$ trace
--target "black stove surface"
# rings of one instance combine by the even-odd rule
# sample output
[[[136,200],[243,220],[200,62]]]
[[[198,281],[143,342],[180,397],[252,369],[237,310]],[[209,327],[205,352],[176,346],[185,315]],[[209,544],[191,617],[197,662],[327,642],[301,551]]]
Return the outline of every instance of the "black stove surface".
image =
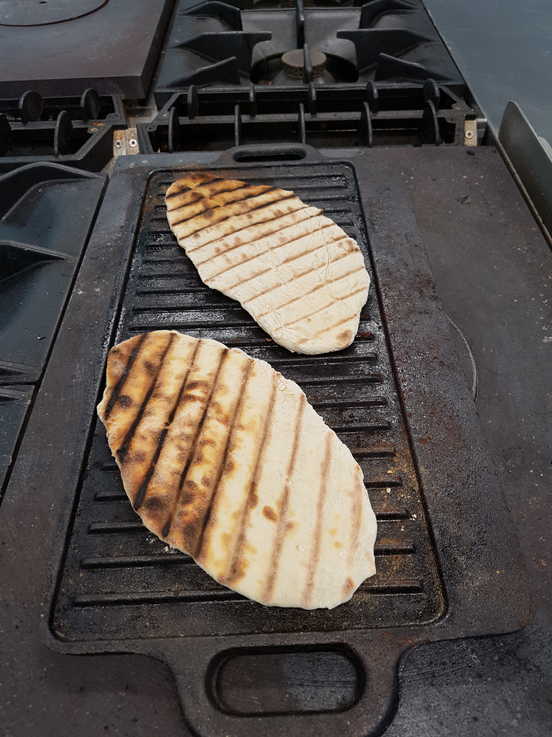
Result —
[[[178,0],[152,85],[158,105],[166,105],[148,135],[146,151],[197,151],[197,159],[208,163],[219,155],[211,150],[254,141],[254,128],[276,140],[303,140],[318,146],[362,146],[364,166],[380,169],[382,182],[398,176],[411,201],[422,248],[427,250],[439,295],[457,338],[468,385],[474,387],[474,365],[477,376],[477,407],[482,427],[518,529],[537,606],[536,623],[515,634],[434,644],[418,648],[400,664],[400,705],[385,737],[487,737],[517,732],[525,737],[546,737],[552,723],[551,581],[551,543],[549,531],[550,447],[550,251],[494,147],[463,149],[465,117],[476,117],[469,91],[419,0],[303,0],[228,0],[224,3]],[[32,525],[6,525],[20,501],[8,491],[0,509],[0,529],[13,535],[1,552],[16,550],[23,575],[16,580],[17,607],[5,597],[0,612],[6,614],[5,648],[1,672],[0,722],[8,737],[73,735],[95,737],[99,734],[178,737],[192,734],[182,715],[172,673],[159,661],[137,656],[63,656],[43,646],[37,628],[46,591],[48,551],[37,560],[47,530],[53,523],[46,482]],[[141,97],[145,93],[162,39],[153,28],[173,4],[159,0],[67,0],[12,3],[0,0],[0,97],[16,98],[31,87],[49,95],[80,95],[89,84],[102,93]],[[320,662],[315,654],[301,662],[273,662],[275,674],[287,678],[286,707],[302,711],[331,700],[337,705],[355,697],[356,676],[337,662]],[[245,711],[272,705],[275,677],[266,670],[253,676],[231,671],[228,698]],[[32,401],[28,386],[2,387],[0,398],[9,422],[18,426]],[[113,47],[125,40],[123,56],[106,58],[106,45],[97,43],[109,12],[124,20],[110,24]],[[127,30],[142,13],[149,53],[142,57]],[[67,50],[51,59],[40,52],[39,38],[56,38],[56,47]],[[11,147],[28,124],[9,118]],[[43,441],[50,444],[48,418],[39,418],[40,403],[30,418],[44,428]],[[11,446],[4,452],[4,428],[0,427],[0,464],[12,462]],[[61,453],[57,463],[72,464],[74,459]],[[69,58],[76,77],[66,79]],[[384,186],[373,199],[389,197]],[[92,65],[85,68],[84,56],[92,55]],[[474,364],[468,355],[464,339],[468,340]]]
[[[377,201],[390,197],[384,184],[399,173],[405,189],[409,189],[422,245],[429,253],[444,307],[471,343],[479,378],[477,406],[520,531],[540,612],[538,624],[523,632],[507,636],[433,645],[415,652],[403,663],[400,673],[400,708],[386,734],[406,737],[487,735],[507,733],[516,723],[524,736],[544,737],[552,720],[547,686],[552,678],[545,623],[551,616],[549,597],[550,573],[546,565],[550,552],[546,526],[546,475],[550,468],[546,453],[547,434],[546,393],[549,372],[543,318],[547,309],[544,296],[551,254],[496,151],[489,146],[469,152],[461,147],[378,148],[360,155],[366,167],[381,171],[382,190],[374,193],[374,211],[368,214],[377,220]],[[170,674],[160,663],[137,657],[65,657],[51,652],[39,643],[36,624],[42,600],[35,549],[23,547],[17,555],[34,563],[15,585],[26,605],[6,611],[18,645],[3,662],[11,677],[6,678],[0,713],[11,737],[40,733],[50,737],[69,731],[84,737],[97,737],[99,730],[118,735],[187,735]],[[285,672],[289,682],[288,705],[296,710],[352,690],[355,676],[328,662],[325,669],[314,661],[291,664]],[[266,671],[260,681],[236,679],[232,700],[245,708],[259,701],[258,688],[270,702],[274,682]],[[8,493],[0,510],[5,524],[20,502]],[[36,509],[36,521],[44,530],[52,523],[49,504]],[[531,383],[516,379],[530,367]],[[14,527],[14,546],[26,528]],[[466,360],[468,385],[472,386],[471,366]],[[208,163],[214,154],[197,154]],[[45,422],[35,407],[36,421]]]
[[[170,8],[170,0],[58,0],[54,2],[45,0],[20,0],[16,2],[1,0],[0,5],[0,97],[16,97],[30,89],[47,96],[80,94],[88,87],[94,87],[99,94],[121,94],[127,97],[140,98],[145,96],[154,68],[159,46]]]
[[[250,83],[283,87],[297,84],[297,80],[319,84],[364,83],[368,81],[409,82],[431,78],[460,90],[463,86],[463,80],[431,21],[420,0],[369,0],[365,3],[315,2],[280,0],[261,2],[239,1],[198,3],[193,0],[180,0],[177,4],[154,84],[155,95],[159,104],[165,103],[171,93],[190,85],[225,84],[239,87]]]

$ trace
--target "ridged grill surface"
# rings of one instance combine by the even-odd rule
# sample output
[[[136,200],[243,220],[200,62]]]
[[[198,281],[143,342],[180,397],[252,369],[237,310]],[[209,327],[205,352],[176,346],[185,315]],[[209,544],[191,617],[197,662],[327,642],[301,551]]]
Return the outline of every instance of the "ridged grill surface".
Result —
[[[378,523],[376,551],[377,574],[363,584],[350,602],[335,609],[311,611],[262,607],[217,584],[185,555],[170,550],[143,527],[125,495],[100,422],[96,422],[89,455],[86,462],[53,616],[54,629],[66,639],[79,640],[282,631],[339,630],[430,623],[444,614],[444,595],[392,370],[374,280],[355,342],[343,352],[320,356],[294,355],[273,343],[238,304],[203,285],[192,263],[177,245],[166,220],[163,198],[166,189],[182,172],[159,172],[150,179],[119,320],[117,341],[150,329],[173,328],[197,337],[209,337],[245,350],[249,355],[266,360],[305,390],[309,401],[350,448],[361,466]],[[350,166],[338,163],[225,170],[225,176],[294,190],[307,204],[319,207],[359,243],[372,276],[369,249],[354,174]]]

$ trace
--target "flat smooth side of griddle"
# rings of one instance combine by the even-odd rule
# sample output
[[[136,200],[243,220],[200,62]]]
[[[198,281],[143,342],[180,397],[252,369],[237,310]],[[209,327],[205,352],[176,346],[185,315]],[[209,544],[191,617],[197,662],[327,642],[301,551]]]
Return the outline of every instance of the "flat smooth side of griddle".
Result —
[[[72,530],[53,619],[54,630],[65,639],[76,642],[151,637],[179,637],[185,619],[187,635],[338,631],[423,625],[438,620],[445,612],[445,598],[405,425],[393,377],[374,281],[354,345],[342,352],[325,356],[294,355],[273,343],[238,304],[202,284],[192,263],[177,245],[166,220],[163,198],[166,188],[179,174],[165,171],[150,178],[117,331],[117,341],[146,330],[172,328],[199,337],[214,338],[267,360],[287,377],[297,380],[312,404],[351,449],[364,472],[368,492],[378,519],[377,575],[364,583],[350,602],[329,612],[261,608],[214,582],[186,556],[170,550],[144,529],[124,494],[117,469],[110,455],[101,424],[97,422],[82,484],[75,523]],[[359,243],[371,272],[370,256],[353,169],[349,165],[328,163],[320,166],[261,166],[246,171],[232,170],[231,176],[293,189],[305,202],[321,207]]]

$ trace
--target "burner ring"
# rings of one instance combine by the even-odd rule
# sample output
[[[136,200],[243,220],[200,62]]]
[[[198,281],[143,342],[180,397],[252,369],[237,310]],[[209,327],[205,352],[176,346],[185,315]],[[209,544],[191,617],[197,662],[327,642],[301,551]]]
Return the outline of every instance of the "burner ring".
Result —
[[[290,50],[281,56],[281,61],[284,69],[291,78],[303,79],[305,66],[304,61],[304,50],[302,48]],[[310,59],[312,67],[312,74],[313,78],[319,76],[325,71],[327,63],[327,55],[318,49],[312,49],[310,52]]]
[[[22,27],[49,25],[73,20],[91,14],[107,4],[110,0],[19,0],[15,2],[8,0],[0,0],[0,26],[13,26]]]

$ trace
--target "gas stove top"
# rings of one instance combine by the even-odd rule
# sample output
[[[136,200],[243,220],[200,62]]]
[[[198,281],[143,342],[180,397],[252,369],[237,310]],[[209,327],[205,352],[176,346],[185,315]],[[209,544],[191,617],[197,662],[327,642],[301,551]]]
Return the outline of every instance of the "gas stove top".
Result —
[[[234,145],[281,141],[328,147],[435,143],[464,144],[464,121],[481,117],[466,86],[420,0],[370,0],[363,4],[318,1],[305,6],[304,0],[251,2],[243,0],[197,2],[178,0],[153,84],[153,96],[161,110],[155,120],[141,131],[141,149],[149,153],[193,149],[222,150]]]
[[[495,139],[420,0],[314,0],[151,1],[98,0],[10,3],[0,1],[0,37],[14,54],[0,75],[0,179],[0,300],[5,318],[0,328],[0,529],[3,653],[0,679],[4,684],[3,723],[14,737],[71,732],[86,737],[109,731],[148,734],[257,735],[416,735],[427,727],[429,707],[413,706],[414,697],[439,691],[431,649],[419,649],[420,666],[401,669],[401,710],[395,718],[399,653],[419,642],[511,631],[528,622],[527,579],[507,504],[519,511],[526,467],[515,485],[498,484],[484,442],[512,457],[510,436],[525,425],[507,405],[513,395],[546,423],[539,403],[548,388],[548,364],[531,363],[532,387],[520,386],[529,344],[518,351],[519,335],[540,346],[542,314],[531,307],[545,288],[546,246],[498,152]],[[350,604],[326,614],[265,611],[219,587],[144,531],[126,501],[95,416],[106,352],[116,339],[163,326],[222,340],[268,360],[299,381],[320,412],[358,457],[379,519],[378,573]],[[324,210],[360,243],[374,281],[355,344],[333,357],[297,357],[272,344],[239,306],[201,283],[167,226],[162,195],[173,177],[199,166],[253,181],[290,187]],[[145,653],[170,664],[177,690],[149,659],[129,660],[67,657],[67,653]],[[536,522],[522,511],[516,519],[524,541],[534,539]],[[496,274],[518,289],[528,310],[516,310]],[[450,735],[460,736],[469,719],[448,721]],[[57,59],[36,60],[56,37]],[[141,18],[145,44],[131,41]],[[519,431],[517,439],[526,459],[532,450]],[[484,689],[477,689],[480,712],[487,708]],[[489,414],[508,439],[489,429]],[[37,39],[35,59],[29,57],[29,38]],[[100,39],[87,54],[81,52],[90,38]],[[496,675],[496,703],[505,701]],[[141,154],[117,159],[117,150]],[[32,705],[23,719],[20,703]]]
[[[431,78],[460,90],[464,87],[462,78],[419,0],[369,0],[365,3],[315,2],[254,2],[242,1],[194,3],[190,0],[179,0],[154,86],[157,101],[164,104],[172,92],[190,85],[221,84],[236,86],[255,84],[270,86],[296,85],[298,80],[324,85],[373,81],[417,81]]]
[[[146,96],[150,75],[154,118],[137,115],[140,149],[146,153],[186,150],[222,150],[235,145],[283,141],[326,147],[421,144],[465,144],[467,122],[482,118],[462,78],[420,0],[370,0],[363,4],[329,2],[231,0],[227,2],[183,0],[176,2],[164,42],[160,33],[169,3],[135,4],[129,17],[121,0],[99,3],[81,0],[76,5],[64,1],[49,5],[34,16],[0,2],[0,36],[9,61],[0,80],[0,169],[7,170],[38,157],[97,170],[107,164],[114,133],[106,125],[125,126],[125,113],[114,116],[104,102],[101,119],[96,122],[82,99],[106,100],[108,91],[118,90],[123,96]],[[116,55],[110,51],[117,35],[94,47],[93,53],[83,56],[75,47],[104,26],[125,28],[124,43],[116,44]],[[19,62],[24,50],[34,41],[45,63],[38,63],[36,54]],[[137,28],[145,28],[146,42],[137,45],[127,42]],[[484,124],[471,128],[472,143],[484,142]],[[41,92],[44,99],[30,117],[23,101],[37,101]],[[112,110],[121,97],[113,95]],[[69,68],[64,59],[77,60]]]

